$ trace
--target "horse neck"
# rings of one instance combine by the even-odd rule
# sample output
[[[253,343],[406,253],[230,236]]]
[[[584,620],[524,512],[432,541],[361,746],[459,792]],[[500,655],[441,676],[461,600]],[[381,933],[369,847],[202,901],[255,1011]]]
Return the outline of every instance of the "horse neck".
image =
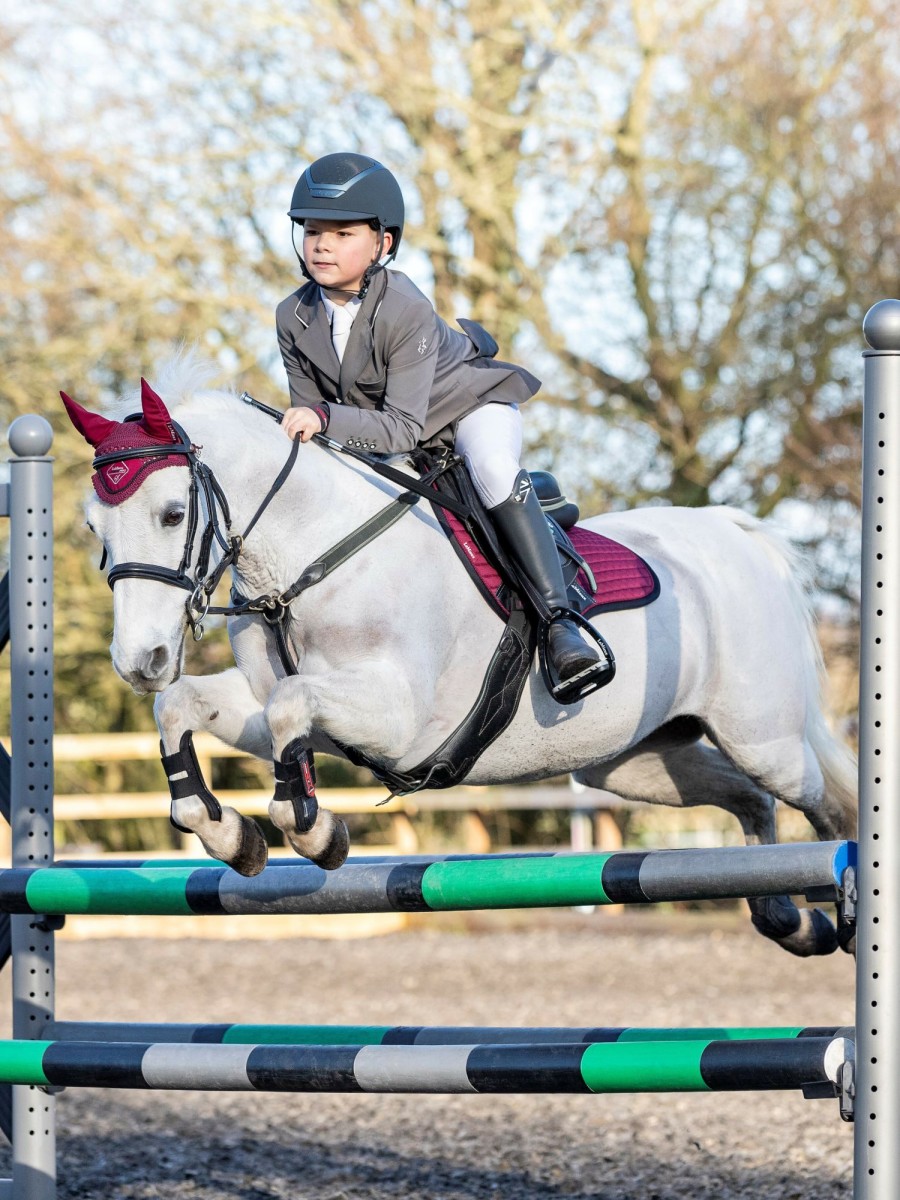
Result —
[[[396,490],[386,489],[379,478],[313,443],[300,444],[293,468],[250,534],[241,562],[240,577],[262,587],[282,586],[319,554],[386,504]],[[232,532],[243,535],[292,451],[289,441],[276,427],[258,424],[255,414],[230,414],[194,418],[188,426],[192,438],[202,446],[202,460],[211,468],[229,504]]]

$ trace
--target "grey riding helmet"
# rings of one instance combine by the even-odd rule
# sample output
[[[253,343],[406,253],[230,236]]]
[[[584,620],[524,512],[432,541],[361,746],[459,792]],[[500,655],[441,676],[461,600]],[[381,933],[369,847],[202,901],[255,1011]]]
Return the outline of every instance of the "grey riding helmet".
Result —
[[[397,252],[404,227],[405,209],[400,187],[392,173],[374,158],[354,153],[335,153],[324,156],[311,164],[296,183],[288,214],[293,222],[301,224],[308,218],[342,221],[377,221],[381,230],[393,233],[393,242],[389,256],[392,260]]]

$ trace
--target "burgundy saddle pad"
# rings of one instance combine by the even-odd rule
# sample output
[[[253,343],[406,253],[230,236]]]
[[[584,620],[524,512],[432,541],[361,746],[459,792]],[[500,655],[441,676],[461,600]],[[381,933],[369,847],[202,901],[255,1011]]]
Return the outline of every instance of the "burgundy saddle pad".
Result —
[[[576,525],[567,531],[576,551],[590,567],[597,585],[594,589],[585,572],[579,569],[576,581],[582,591],[593,598],[583,609],[583,615],[590,616],[598,613],[647,605],[657,598],[660,588],[658,579],[651,567],[632,550],[602,535]],[[442,514],[455,549],[467,567],[487,600],[498,613],[508,616],[508,607],[503,603],[501,577],[456,516],[447,509]]]

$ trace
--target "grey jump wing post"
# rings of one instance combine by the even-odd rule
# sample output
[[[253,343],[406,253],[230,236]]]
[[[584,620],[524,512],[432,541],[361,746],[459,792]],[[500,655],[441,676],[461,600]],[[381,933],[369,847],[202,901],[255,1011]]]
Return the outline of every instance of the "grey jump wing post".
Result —
[[[895,1200],[900,1194],[900,1155],[896,1146],[900,1127],[900,954],[898,950],[897,923],[900,912],[900,758],[896,746],[900,713],[900,300],[884,300],[870,308],[862,326],[870,349],[865,351],[863,444],[862,584],[860,669],[860,804],[859,855],[861,865],[857,933],[857,1063],[855,1109],[854,1200]]]
[[[11,715],[11,805],[12,857],[13,867],[50,866],[53,860],[53,562],[51,426],[43,417],[29,414],[14,421],[8,433],[11,450],[9,494],[10,537]],[[41,1039],[44,1025],[54,1017],[54,941],[51,922],[26,914],[12,916],[13,1037],[26,1040]],[[54,1200],[56,1193],[55,1102],[53,1095],[34,1086],[15,1085],[12,1095],[13,1196],[18,1200]]]

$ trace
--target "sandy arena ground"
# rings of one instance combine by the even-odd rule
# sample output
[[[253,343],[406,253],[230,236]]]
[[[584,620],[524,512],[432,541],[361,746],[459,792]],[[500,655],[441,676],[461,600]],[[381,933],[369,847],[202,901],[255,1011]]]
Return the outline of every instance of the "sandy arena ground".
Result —
[[[833,1200],[851,1194],[852,1127],[839,1122],[836,1101],[808,1101],[789,1093],[629,1096],[423,1096],[224,1094],[68,1090],[59,1097],[59,1196],[111,1200],[271,1200],[374,1200],[378,1198],[557,1200]],[[362,941],[62,941],[58,948],[58,1016],[63,1019],[525,1025],[851,1024],[853,1015],[853,965],[843,954],[822,960],[795,960],[749,931],[640,913],[619,919],[562,912],[521,923],[484,920],[468,931],[436,921],[403,933]],[[0,1174],[7,1173],[8,1150],[3,1148]]]

